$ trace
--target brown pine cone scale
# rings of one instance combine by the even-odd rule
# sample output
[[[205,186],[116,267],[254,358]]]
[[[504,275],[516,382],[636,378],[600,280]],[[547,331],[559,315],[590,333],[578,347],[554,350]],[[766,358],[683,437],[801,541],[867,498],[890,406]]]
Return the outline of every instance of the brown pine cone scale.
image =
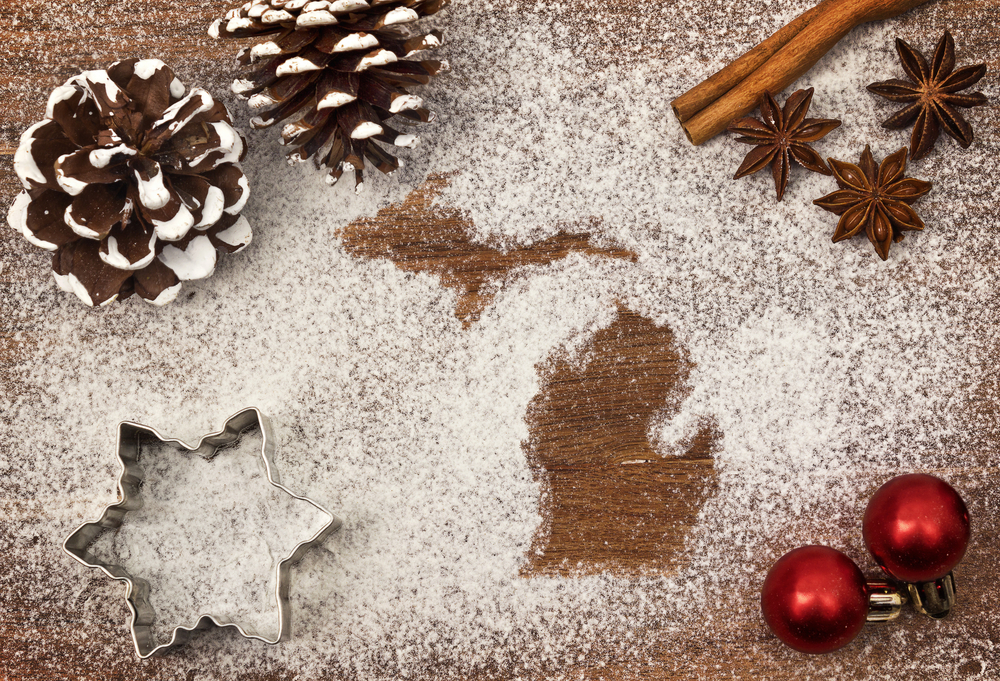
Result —
[[[377,142],[400,147],[415,147],[418,137],[392,129],[385,121],[395,116],[413,123],[432,121],[434,115],[423,106],[422,98],[409,93],[406,88],[423,84],[448,67],[445,61],[407,59],[415,53],[440,47],[443,35],[437,30],[421,35],[410,35],[403,27],[442,9],[449,0],[375,0],[370,3],[359,0],[252,0],[214,23],[209,32],[213,37],[240,38],[266,36],[270,39],[240,52],[238,59],[244,66],[260,65],[233,84],[233,90],[260,114],[251,120],[251,128],[263,128],[286,122],[281,131],[281,144],[291,147],[287,155],[290,164],[313,158],[317,167],[329,169],[328,182],[333,185],[347,168],[354,168],[356,189],[361,189],[366,161],[384,173],[393,173],[401,162]]]

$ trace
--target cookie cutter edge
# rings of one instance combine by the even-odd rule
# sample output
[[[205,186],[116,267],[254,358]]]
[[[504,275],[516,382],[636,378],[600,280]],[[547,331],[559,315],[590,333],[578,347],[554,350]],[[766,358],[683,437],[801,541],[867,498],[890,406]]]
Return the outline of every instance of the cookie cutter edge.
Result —
[[[342,520],[312,499],[294,493],[281,484],[273,459],[278,444],[269,418],[255,407],[248,407],[227,418],[222,430],[203,436],[194,447],[178,439],[164,437],[155,429],[132,421],[122,421],[117,428],[117,456],[121,469],[118,479],[119,501],[106,507],[99,520],[82,524],[67,537],[63,544],[64,551],[85,566],[99,569],[112,578],[126,583],[126,600],[131,613],[130,630],[138,658],[145,659],[170,647],[187,641],[195,631],[212,627],[234,628],[244,637],[273,645],[289,639],[291,635],[290,568],[301,560],[308,550],[321,543],[342,526]],[[142,507],[140,487],[145,473],[138,462],[140,436],[145,435],[189,451],[212,457],[221,448],[234,443],[256,423],[262,434],[261,456],[269,483],[296,499],[306,501],[331,519],[310,538],[296,545],[289,556],[278,561],[275,570],[275,597],[279,613],[278,637],[270,639],[257,633],[251,626],[207,613],[200,614],[194,627],[179,626],[173,629],[169,642],[156,644],[152,633],[155,611],[149,600],[150,586],[144,579],[134,577],[120,565],[102,562],[87,550],[104,531],[120,529],[128,512]]]

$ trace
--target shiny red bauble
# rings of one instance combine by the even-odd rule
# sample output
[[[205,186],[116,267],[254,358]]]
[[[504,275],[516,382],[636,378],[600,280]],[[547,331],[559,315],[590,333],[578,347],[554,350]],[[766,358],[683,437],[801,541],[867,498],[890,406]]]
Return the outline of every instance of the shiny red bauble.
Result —
[[[812,545],[799,548],[787,553],[774,564],[766,577],[762,588],[761,607],[765,621],[778,638],[790,647],[805,653],[827,653],[847,645],[860,632],[867,618],[869,599],[864,575],[855,563],[843,553],[829,547]]]
[[[963,557],[970,539],[970,522],[967,508],[959,495],[948,483],[934,476],[923,474],[910,474],[894,478],[878,489],[870,500],[863,519],[863,537],[870,551],[884,571],[899,582],[918,583],[936,580],[948,574]]]

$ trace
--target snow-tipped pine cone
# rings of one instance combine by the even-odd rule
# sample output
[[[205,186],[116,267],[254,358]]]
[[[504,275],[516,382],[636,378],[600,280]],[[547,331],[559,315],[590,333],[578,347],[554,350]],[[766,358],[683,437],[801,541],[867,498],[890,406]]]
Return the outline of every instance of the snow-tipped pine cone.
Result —
[[[250,243],[251,229],[240,213],[250,193],[239,162],[245,154],[244,139],[233,129],[227,109],[199,87],[185,94],[185,87],[161,60],[121,60],[105,70],[85,71],[51,92],[45,118],[23,132],[13,165],[24,187],[8,211],[8,222],[35,245],[54,252],[53,269],[57,284],[90,305],[105,305],[135,293],[153,304],[163,305],[177,298],[182,281],[209,277],[215,269],[217,250],[233,254]]]
[[[348,166],[355,170],[356,190],[362,189],[365,159],[386,175],[397,169],[401,162],[377,142],[408,148],[416,145],[416,135],[400,133],[385,122],[396,115],[413,122],[426,122],[434,117],[420,98],[407,92],[407,88],[429,82],[430,78],[448,67],[446,62],[406,60],[413,53],[438,47],[443,39],[439,30],[423,35],[412,35],[402,27],[439,10],[450,0],[320,0],[251,0],[211,26],[210,36],[239,38],[269,35],[270,40],[241,51],[237,59],[244,65],[262,61],[254,71],[233,83],[233,90],[262,113],[251,121],[251,128],[264,128],[289,119],[281,133],[282,144],[290,146],[288,161],[294,164],[312,156],[318,168],[330,169],[326,180],[333,185]]]

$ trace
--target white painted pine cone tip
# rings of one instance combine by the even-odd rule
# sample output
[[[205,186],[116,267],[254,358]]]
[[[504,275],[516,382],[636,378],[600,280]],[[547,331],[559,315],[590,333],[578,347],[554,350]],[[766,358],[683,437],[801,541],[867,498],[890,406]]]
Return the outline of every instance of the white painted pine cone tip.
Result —
[[[13,166],[24,188],[8,210],[8,223],[35,245],[53,252],[53,272],[57,284],[91,306],[102,306],[135,294],[154,305],[163,305],[177,298],[182,281],[211,275],[219,251],[232,254],[249,244],[252,232],[240,213],[249,196],[249,186],[239,164],[245,154],[245,141],[233,127],[225,106],[199,87],[188,90],[162,61],[129,59],[112,64],[107,70],[84,71],[50,93],[45,118],[22,133]]]
[[[353,169],[356,189],[363,187],[363,173],[369,165],[389,175],[401,165],[388,146],[415,147],[417,136],[394,128],[401,123],[408,127],[433,120],[422,99],[407,90],[428,83],[432,77],[447,69],[447,62],[421,58],[423,53],[442,46],[443,34],[435,29],[423,34],[409,30],[419,18],[439,12],[450,0],[250,0],[213,23],[208,32],[213,37],[260,37],[264,41],[239,52],[237,60],[252,70],[233,83],[233,89],[256,113],[250,127],[257,129],[282,123],[280,140],[292,164],[312,158],[317,168],[328,170],[327,183],[335,184],[345,169]]]

